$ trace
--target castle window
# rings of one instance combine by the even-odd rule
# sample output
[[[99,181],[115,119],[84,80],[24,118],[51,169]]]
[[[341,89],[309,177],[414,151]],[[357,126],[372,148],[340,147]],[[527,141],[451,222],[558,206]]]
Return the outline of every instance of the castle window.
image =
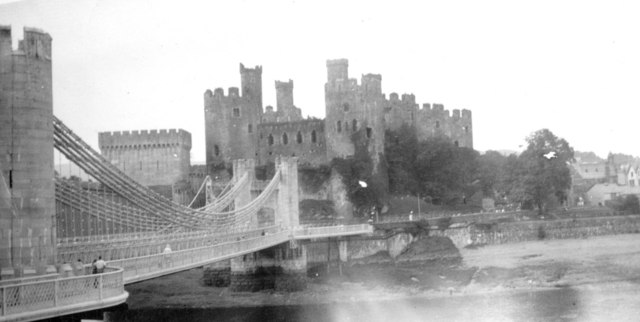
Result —
[[[233,108],[233,116],[236,117],[240,117],[240,108]]]
[[[436,121],[436,128],[439,128],[440,126],[440,122],[438,121]]]
[[[214,145],[214,154],[215,156],[219,156],[220,154],[220,150],[218,145]]]
[[[140,161],[139,164],[139,169],[142,170],[142,161]]]
[[[248,133],[252,133],[253,131],[253,129],[252,124],[248,124]]]
[[[366,128],[367,138],[371,138],[372,133],[372,129],[369,127]]]
[[[311,139],[312,143],[316,143],[317,141],[316,132],[314,129],[311,134]]]
[[[354,119],[352,122],[352,129],[353,131],[357,131],[357,120]]]
[[[288,143],[288,137],[286,133],[283,133],[282,138],[282,143],[285,145],[289,144]]]
[[[455,146],[458,147],[459,147],[459,142],[456,140],[454,143]]]
[[[343,106],[343,108],[344,112],[348,112],[349,111],[349,107],[350,107],[348,103],[344,103]]]
[[[274,139],[272,134],[271,133],[268,137],[268,145],[270,145],[270,146],[274,144]]]
[[[342,130],[342,123],[341,121],[337,121],[337,132],[341,132]]]
[[[296,138],[297,143],[300,144],[303,142],[303,138],[301,133],[302,132],[298,131]]]
[[[468,133],[469,132],[469,128],[470,127],[466,126],[464,128],[465,133]]]

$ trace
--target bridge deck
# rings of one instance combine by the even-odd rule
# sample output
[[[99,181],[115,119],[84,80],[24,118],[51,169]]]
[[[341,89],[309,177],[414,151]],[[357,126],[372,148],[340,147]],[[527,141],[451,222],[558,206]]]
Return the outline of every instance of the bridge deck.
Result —
[[[109,261],[107,271],[102,274],[60,278],[56,276],[27,278],[8,283],[0,284],[1,297],[0,321],[28,321],[48,318],[114,306],[126,301],[128,294],[124,289],[124,285],[201,266],[210,263],[265,249],[291,240],[310,239],[373,233],[372,225],[355,225],[315,227],[302,227],[291,229],[285,229],[259,236],[252,235],[239,237],[234,241],[229,241],[166,253]]]

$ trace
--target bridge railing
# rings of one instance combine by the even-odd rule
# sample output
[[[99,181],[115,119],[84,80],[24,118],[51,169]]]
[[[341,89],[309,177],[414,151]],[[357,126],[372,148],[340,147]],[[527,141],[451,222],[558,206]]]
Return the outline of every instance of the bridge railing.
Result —
[[[104,273],[100,274],[42,280],[11,285],[0,286],[1,300],[0,321],[19,319],[16,314],[37,314],[37,311],[64,311],[64,307],[72,305],[76,306],[89,302],[100,302],[106,299],[125,295],[123,268],[106,267]],[[42,314],[43,318],[48,315]]]
[[[305,226],[294,229],[294,237],[298,239],[306,237],[318,236],[319,237],[331,235],[342,235],[351,233],[355,234],[368,233],[373,232],[373,226],[366,224],[360,224],[356,225],[347,225],[325,226],[314,227],[312,226]]]
[[[251,238],[260,236],[264,233],[273,234],[281,230],[280,226],[270,226],[257,229],[248,230],[240,232],[233,231],[221,234],[219,233],[195,234],[179,233],[172,235],[146,236],[139,238],[136,236],[129,240],[122,239],[109,241],[105,240],[88,243],[61,244],[58,248],[58,256],[61,261],[74,261],[79,258],[84,262],[90,261],[100,256],[107,261],[128,258],[158,254],[162,252],[168,243],[173,251],[195,248],[224,242],[235,241],[239,238]]]
[[[110,266],[122,267],[125,271],[124,275],[125,283],[129,283],[204,265],[211,262],[222,260],[257,251],[283,242],[291,239],[291,231],[285,230],[271,234],[267,234],[251,238],[243,238],[239,237],[235,240],[214,245],[210,245],[189,249],[133,258],[109,261]]]

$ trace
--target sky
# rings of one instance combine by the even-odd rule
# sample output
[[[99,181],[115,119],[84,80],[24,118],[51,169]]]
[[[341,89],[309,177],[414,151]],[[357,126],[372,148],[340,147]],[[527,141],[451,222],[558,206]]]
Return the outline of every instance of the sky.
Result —
[[[40,28],[53,37],[53,74],[54,114],[96,149],[99,132],[108,131],[182,128],[192,133],[192,163],[203,163],[205,159],[204,112],[203,95],[206,89],[240,87],[239,63],[263,66],[263,104],[276,106],[274,80],[294,80],[294,102],[306,116],[325,117],[324,90],[327,59],[349,58],[349,76],[358,79],[365,73],[381,73],[383,93],[414,93],[418,103],[441,103],[448,109],[470,109],[473,114],[474,149],[479,150],[522,150],[527,136],[536,130],[547,128],[570,143],[575,150],[592,151],[603,158],[610,152],[640,156],[638,140],[640,97],[640,4],[635,1],[414,1],[261,1],[33,0],[12,1],[0,0],[0,25],[12,25],[15,47],[24,26]]]

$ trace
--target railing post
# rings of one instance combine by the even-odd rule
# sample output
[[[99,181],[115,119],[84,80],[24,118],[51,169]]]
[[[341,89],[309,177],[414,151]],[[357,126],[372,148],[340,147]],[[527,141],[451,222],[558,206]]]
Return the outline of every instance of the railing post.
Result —
[[[99,274],[99,299],[102,300],[103,298],[103,273]]]
[[[54,307],[57,307],[58,301],[59,286],[59,282],[57,278],[55,281],[54,279]]]
[[[2,301],[1,314],[2,316],[6,315],[6,289],[4,286],[2,289]]]

